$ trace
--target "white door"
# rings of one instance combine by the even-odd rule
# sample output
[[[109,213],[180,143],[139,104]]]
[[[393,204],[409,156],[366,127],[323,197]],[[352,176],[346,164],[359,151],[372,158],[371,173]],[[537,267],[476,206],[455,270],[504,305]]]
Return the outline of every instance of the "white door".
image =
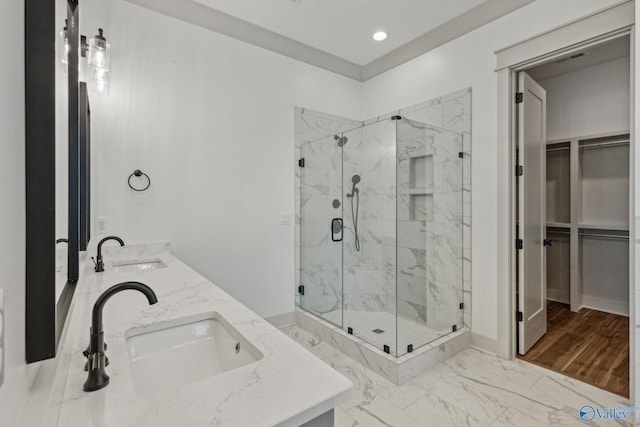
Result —
[[[519,273],[518,282],[518,325],[519,336],[518,350],[523,356],[546,332],[546,261],[544,241],[546,233],[545,227],[546,217],[545,196],[546,174],[545,170],[546,146],[546,91],[524,72],[518,74],[518,89],[522,96],[522,102],[517,103],[518,117],[518,160],[522,170],[522,175],[518,177],[518,196],[519,200],[518,215],[518,238],[522,240],[522,249],[518,250]]]

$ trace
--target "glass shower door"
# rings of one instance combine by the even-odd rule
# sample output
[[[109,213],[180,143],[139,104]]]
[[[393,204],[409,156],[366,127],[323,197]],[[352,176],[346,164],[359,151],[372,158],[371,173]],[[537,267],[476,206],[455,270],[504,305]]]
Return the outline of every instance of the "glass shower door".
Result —
[[[382,120],[344,133],[342,190],[344,194],[344,239],[343,248],[344,330],[392,355],[397,356],[396,334],[396,248],[395,169],[396,165],[395,122],[391,120]]]
[[[462,134],[403,118],[397,122],[397,193],[398,319],[398,355],[404,354],[462,327],[463,247],[463,193],[462,188],[463,176],[462,157]]]
[[[339,137],[332,136],[301,144],[301,157],[305,160],[300,172],[300,278],[301,287],[300,304],[302,308],[317,315],[339,327],[343,326],[342,241],[343,234],[342,221],[343,216],[342,195],[342,148]]]

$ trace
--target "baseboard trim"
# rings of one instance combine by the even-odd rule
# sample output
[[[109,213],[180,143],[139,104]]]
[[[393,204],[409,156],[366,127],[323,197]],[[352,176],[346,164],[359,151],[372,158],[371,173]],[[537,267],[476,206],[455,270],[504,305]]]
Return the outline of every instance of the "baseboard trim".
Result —
[[[588,308],[596,310],[610,313],[624,316],[629,317],[629,303],[602,298],[585,295],[583,295],[581,308]]]
[[[503,346],[498,339],[493,338],[471,331],[470,334],[470,346],[479,350],[490,353],[497,356],[504,358],[508,358],[508,355],[503,354]]]
[[[553,289],[547,288],[547,299],[550,300],[561,303],[568,304],[570,303],[568,291],[563,290]]]
[[[265,320],[277,328],[280,328],[296,324],[296,319],[295,310],[290,312],[281,314],[265,318]]]

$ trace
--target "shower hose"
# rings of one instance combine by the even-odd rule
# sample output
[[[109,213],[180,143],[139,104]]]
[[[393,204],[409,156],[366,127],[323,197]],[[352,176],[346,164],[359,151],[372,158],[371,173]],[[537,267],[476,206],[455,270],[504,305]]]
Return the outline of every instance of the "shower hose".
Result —
[[[360,252],[360,243],[358,233],[358,225],[359,203],[359,190],[355,190],[352,195],[351,200],[351,207],[352,219],[354,230],[355,239],[354,242],[356,251]],[[355,206],[355,212],[354,209],[354,199],[356,199]]]

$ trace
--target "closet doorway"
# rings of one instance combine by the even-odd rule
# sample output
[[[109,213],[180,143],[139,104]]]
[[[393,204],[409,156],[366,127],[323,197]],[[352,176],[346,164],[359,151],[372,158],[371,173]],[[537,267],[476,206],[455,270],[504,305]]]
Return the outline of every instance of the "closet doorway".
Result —
[[[629,263],[630,173],[630,119],[631,91],[630,38],[626,35],[519,72],[517,78],[517,193],[516,202],[517,232],[516,248],[517,276],[517,352],[519,358],[629,398],[629,315],[630,293]]]

